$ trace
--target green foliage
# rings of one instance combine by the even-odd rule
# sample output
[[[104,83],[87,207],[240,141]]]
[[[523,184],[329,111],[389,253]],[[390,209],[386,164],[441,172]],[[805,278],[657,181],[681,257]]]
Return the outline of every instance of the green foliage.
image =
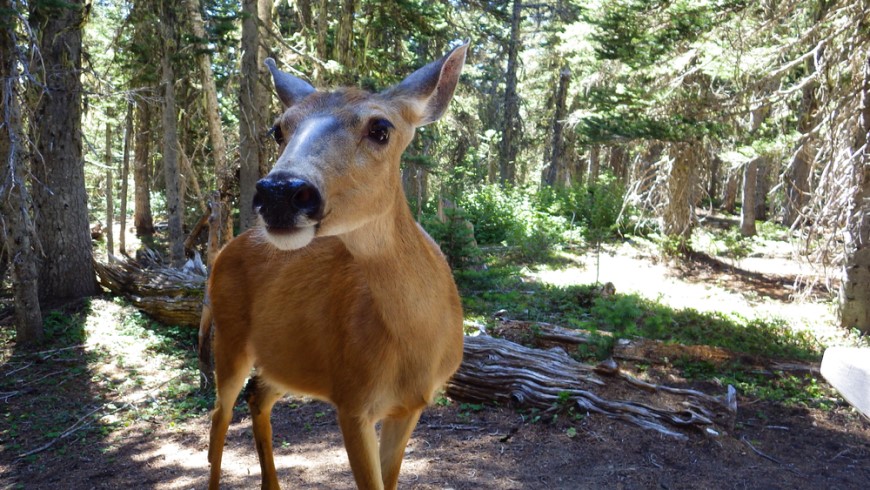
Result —
[[[539,206],[553,214],[565,218],[572,225],[580,228],[582,236],[588,245],[594,246],[618,236],[625,219],[621,221],[623,206],[624,187],[612,174],[603,174],[596,183],[585,183],[566,188],[543,187],[538,194]]]

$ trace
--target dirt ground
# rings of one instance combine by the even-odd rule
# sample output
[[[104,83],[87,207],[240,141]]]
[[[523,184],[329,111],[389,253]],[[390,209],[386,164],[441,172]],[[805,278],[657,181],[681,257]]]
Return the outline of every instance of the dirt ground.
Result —
[[[870,425],[845,409],[827,412],[756,405],[742,408],[734,432],[718,437],[699,434],[685,442],[593,415],[576,422],[528,423],[510,409],[488,409],[472,412],[456,407],[433,407],[425,413],[408,446],[399,488],[422,489],[573,489],[592,488],[735,489],[794,489],[799,488],[864,489],[870,481]],[[207,420],[203,417],[175,427],[149,427],[146,422],[116,432],[95,444],[70,441],[64,454],[46,453],[32,463],[3,463],[2,488],[54,489],[129,488],[184,489],[207,487]],[[332,408],[319,402],[298,403],[280,402],[273,416],[276,464],[284,488],[354,489]],[[258,488],[260,475],[247,415],[238,414],[230,428],[223,464],[223,488]],[[574,426],[573,438],[565,428]]]
[[[865,489],[870,485],[870,422],[840,401],[830,410],[791,407],[740,397],[736,423],[720,436],[694,432],[685,442],[597,415],[534,422],[512,408],[484,408],[451,402],[429,408],[411,438],[400,478],[400,489],[648,489],[741,489]],[[72,431],[65,437],[38,433],[38,424],[28,422],[26,398],[27,394],[15,396],[3,388],[0,397],[0,489],[70,489],[117,488],[191,489],[207,487],[207,442],[209,421],[205,414],[173,424],[137,413],[146,405],[139,399],[128,412],[128,422],[103,430]],[[713,263],[686,272],[651,262],[635,249],[617,251],[602,258],[601,281],[613,281],[619,292],[637,291],[676,306],[685,302],[698,309],[717,309],[726,304],[749,315],[792,315],[797,329],[809,323],[827,324],[818,334],[833,339],[840,335],[826,320],[830,308],[816,303],[799,304],[789,301],[788,275],[774,276],[751,268],[752,259],[727,269]],[[273,414],[275,453],[279,477],[284,488],[351,489],[354,485],[332,408],[322,403],[289,398],[277,404]],[[223,488],[258,488],[260,475],[248,413],[239,405],[229,432],[223,466]],[[594,271],[580,268],[531,272],[529,276],[555,283],[592,282]],[[90,377],[117,378],[117,386],[125,386],[123,377],[135,367],[143,373],[149,358],[128,355],[119,371],[91,372]],[[60,370],[46,370],[69,397],[90,387],[88,378],[70,377]],[[70,410],[68,427],[99,401],[95,395]],[[50,448],[23,459],[17,456],[53,438],[58,441]],[[7,380],[20,374],[19,367],[8,361],[0,371]],[[689,385],[718,395],[723,388],[709,385]]]

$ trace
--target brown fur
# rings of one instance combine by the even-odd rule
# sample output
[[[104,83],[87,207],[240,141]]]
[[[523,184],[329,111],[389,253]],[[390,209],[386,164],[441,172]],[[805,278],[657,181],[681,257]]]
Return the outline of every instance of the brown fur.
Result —
[[[210,306],[204,309],[199,339],[205,342],[214,323],[213,347],[218,395],[212,418],[209,453],[211,468],[210,488],[218,488],[222,448],[236,398],[253,367],[256,371],[247,396],[251,410],[256,446],[261,463],[263,488],[278,488],[272,453],[270,414],[273,404],[286,392],[304,393],[334,403],[357,486],[364,489],[396,488],[404,448],[421,412],[461,363],[463,341],[461,304],[449,267],[434,242],[415,224],[402,194],[398,159],[413,135],[416,122],[402,101],[349,89],[333,93],[316,93],[286,111],[279,121],[290,136],[308,118],[328,116],[340,121],[336,130],[320,135],[317,143],[306,142],[304,155],[283,149],[275,168],[289,171],[319,186],[326,208],[315,239],[302,249],[282,251],[270,244],[262,228],[252,229],[236,238],[219,253],[209,281]],[[371,117],[388,117],[396,127],[387,146],[372,144],[362,133]],[[374,423],[382,421],[379,444]]]

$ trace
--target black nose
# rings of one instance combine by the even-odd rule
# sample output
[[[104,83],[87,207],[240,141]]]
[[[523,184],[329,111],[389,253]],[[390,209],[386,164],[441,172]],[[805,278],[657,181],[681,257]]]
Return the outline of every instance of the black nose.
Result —
[[[265,220],[266,224],[272,227],[291,228],[296,225],[296,217],[301,214],[312,220],[318,220],[322,217],[321,213],[322,201],[319,191],[307,181],[293,177],[285,173],[278,172],[270,174],[257,182],[253,205]]]

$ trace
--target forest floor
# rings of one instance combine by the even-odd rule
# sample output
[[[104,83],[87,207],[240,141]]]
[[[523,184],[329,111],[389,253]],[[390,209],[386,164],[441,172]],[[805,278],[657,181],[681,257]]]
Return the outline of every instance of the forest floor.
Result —
[[[400,488],[427,489],[729,488],[788,489],[801,488],[864,489],[870,479],[870,423],[837,397],[820,376],[815,380],[826,404],[785,403],[740,395],[735,425],[720,436],[694,433],[685,442],[597,415],[578,415],[541,419],[509,409],[459,403],[445,398],[426,411],[410,441],[400,479]],[[191,329],[157,326],[121,300],[103,297],[78,308],[48,314],[47,325],[56,342],[36,352],[16,350],[8,324],[0,330],[0,489],[205,488],[207,483],[208,399],[193,394],[198,383]],[[812,299],[793,301],[791,285],[799,268],[786,248],[772,243],[741,260],[723,261],[700,255],[689,267],[658,263],[647,245],[631,242],[607,248],[597,272],[593,255],[570,258],[574,265],[524,269],[526,280],[563,285],[610,281],[619,293],[634,293],[677,308],[732,312],[747,317],[780,317],[796,329],[810,330],[825,346],[854,343],[854,337],[836,327],[830,302]],[[324,403],[289,397],[276,405],[273,415],[276,466],[285,488],[349,489],[354,487],[332,408]],[[257,488],[261,479],[246,406],[238,404],[223,458],[223,488]],[[649,380],[720,394],[725,388],[713,382],[683,379],[678,369],[647,369]]]

